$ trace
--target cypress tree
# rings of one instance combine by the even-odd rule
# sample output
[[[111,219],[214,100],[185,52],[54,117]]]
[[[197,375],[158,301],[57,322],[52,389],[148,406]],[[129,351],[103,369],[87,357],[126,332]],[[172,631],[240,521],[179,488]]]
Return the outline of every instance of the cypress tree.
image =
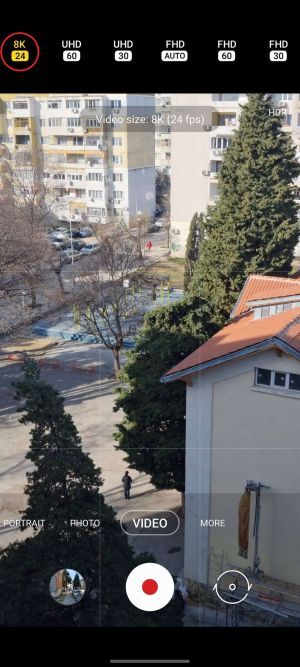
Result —
[[[248,275],[254,273],[270,275],[288,275],[291,269],[294,248],[297,242],[299,233],[293,181],[300,173],[300,166],[295,156],[295,150],[290,135],[282,130],[280,119],[272,114],[273,110],[271,97],[264,94],[250,94],[248,101],[241,111],[239,129],[234,133],[231,145],[226,150],[219,178],[219,199],[215,207],[210,209],[206,218],[200,257],[195,268],[189,291],[193,294],[201,294],[210,307],[215,319],[221,326],[227,318]]]
[[[201,240],[202,236],[203,214],[198,215],[196,212],[191,220],[189,232],[186,244],[185,264],[184,281],[184,290],[187,291],[190,282],[192,278],[195,264],[199,257]]]

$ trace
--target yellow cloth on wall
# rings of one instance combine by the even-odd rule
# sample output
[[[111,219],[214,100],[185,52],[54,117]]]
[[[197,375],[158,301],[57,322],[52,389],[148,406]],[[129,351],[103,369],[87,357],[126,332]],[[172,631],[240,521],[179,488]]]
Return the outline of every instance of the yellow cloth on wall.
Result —
[[[250,509],[251,495],[250,491],[246,490],[241,497],[239,504],[239,515],[238,536],[239,546],[241,550],[246,551],[248,550],[249,538],[249,531]]]

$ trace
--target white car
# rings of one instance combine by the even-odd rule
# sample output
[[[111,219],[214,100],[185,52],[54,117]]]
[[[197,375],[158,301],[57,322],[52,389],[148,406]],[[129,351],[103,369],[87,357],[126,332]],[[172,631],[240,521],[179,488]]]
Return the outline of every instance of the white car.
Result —
[[[55,231],[57,230],[54,231],[49,233],[49,239],[55,241],[63,241],[67,239],[66,235],[59,231]]]
[[[154,223],[157,227],[162,228],[165,226],[165,222],[167,222],[162,218],[160,218],[156,220],[155,221]]]
[[[84,248],[82,248],[81,253],[81,254],[86,255],[92,254],[98,252],[100,249],[100,245],[98,244],[86,244]]]
[[[68,249],[61,251],[61,257],[62,261],[71,262],[72,262],[72,253],[71,249]],[[79,251],[73,250],[73,260],[74,262],[80,259],[81,258],[81,254]]]

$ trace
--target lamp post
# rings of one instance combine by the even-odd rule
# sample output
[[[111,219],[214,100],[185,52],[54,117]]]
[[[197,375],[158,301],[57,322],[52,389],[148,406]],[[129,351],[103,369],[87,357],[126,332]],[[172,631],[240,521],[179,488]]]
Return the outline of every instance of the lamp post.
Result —
[[[73,252],[73,244],[72,227],[72,221],[73,220],[69,219],[70,233],[71,251],[71,262],[73,266],[74,261]]]

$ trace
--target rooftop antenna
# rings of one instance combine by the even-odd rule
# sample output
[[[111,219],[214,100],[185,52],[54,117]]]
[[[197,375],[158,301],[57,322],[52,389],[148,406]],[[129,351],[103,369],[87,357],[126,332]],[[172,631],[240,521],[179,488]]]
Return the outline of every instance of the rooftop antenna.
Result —
[[[263,570],[260,569],[260,558],[258,554],[259,536],[259,530],[261,507],[261,489],[266,489],[264,490],[270,489],[270,486],[265,485],[260,482],[256,482],[252,480],[247,480],[246,485],[246,490],[250,492],[254,492],[256,496],[255,508],[255,512],[253,532],[253,537],[255,537],[254,555],[253,562],[253,568],[248,568],[249,573],[256,578],[259,579],[260,576],[264,574]]]

